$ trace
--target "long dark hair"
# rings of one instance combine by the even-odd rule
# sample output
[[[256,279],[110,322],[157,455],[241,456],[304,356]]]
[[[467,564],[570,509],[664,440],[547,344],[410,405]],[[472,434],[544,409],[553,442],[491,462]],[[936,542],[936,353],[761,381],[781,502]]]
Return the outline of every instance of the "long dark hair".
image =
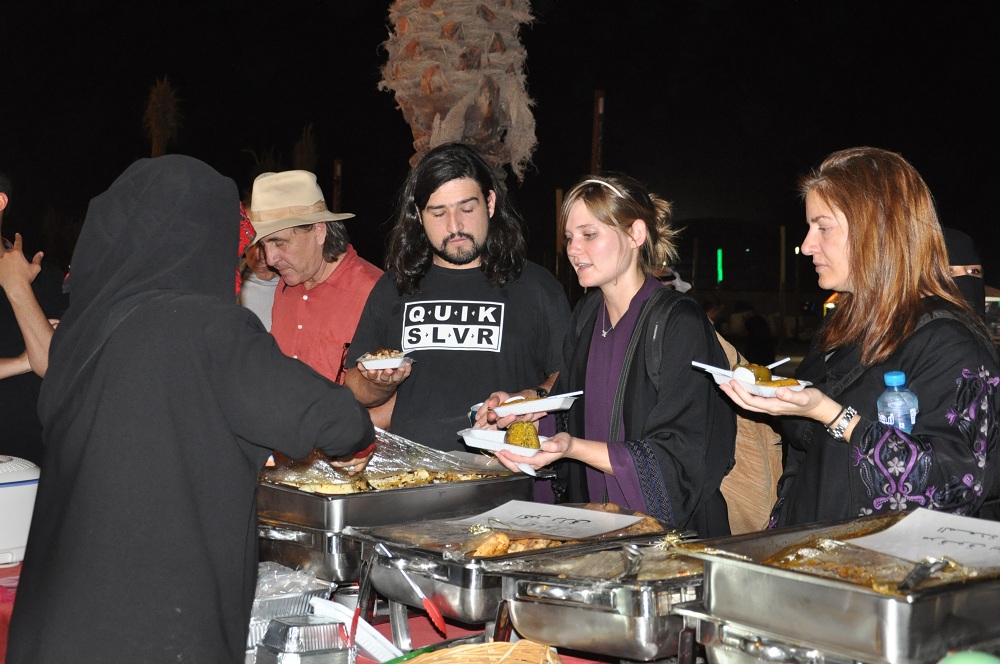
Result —
[[[430,150],[410,172],[399,196],[396,222],[389,239],[385,269],[393,276],[399,295],[419,293],[419,283],[432,264],[433,252],[425,231],[420,214],[433,193],[444,184],[457,179],[470,178],[479,183],[484,201],[488,200],[490,191],[495,192],[494,215],[490,218],[480,268],[492,285],[501,286],[519,277],[525,262],[525,243],[522,227],[522,218],[508,195],[503,178],[491,168],[475,148],[462,143],[447,143]]]

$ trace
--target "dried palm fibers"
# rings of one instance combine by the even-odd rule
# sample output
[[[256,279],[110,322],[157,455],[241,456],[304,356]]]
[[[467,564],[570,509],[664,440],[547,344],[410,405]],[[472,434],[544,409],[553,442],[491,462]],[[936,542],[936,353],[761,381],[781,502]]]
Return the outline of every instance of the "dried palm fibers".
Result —
[[[526,93],[524,65],[526,55],[518,37],[519,26],[532,21],[529,0],[395,0],[388,15],[393,27],[384,45],[388,53],[379,88],[392,91],[414,138],[415,155],[410,159],[413,165],[428,150],[445,142],[458,141],[475,145],[483,150],[495,168],[509,163],[514,174],[521,180],[536,144],[534,119],[531,110],[533,103]]]

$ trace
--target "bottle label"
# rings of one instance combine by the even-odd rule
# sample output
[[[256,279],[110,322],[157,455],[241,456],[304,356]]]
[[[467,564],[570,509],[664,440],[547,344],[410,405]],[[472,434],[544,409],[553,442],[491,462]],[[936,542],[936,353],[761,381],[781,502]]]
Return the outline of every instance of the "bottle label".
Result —
[[[878,416],[879,422],[887,426],[891,426],[908,433],[912,430],[918,411],[917,409],[910,409],[909,412],[898,413],[890,411],[879,411]]]

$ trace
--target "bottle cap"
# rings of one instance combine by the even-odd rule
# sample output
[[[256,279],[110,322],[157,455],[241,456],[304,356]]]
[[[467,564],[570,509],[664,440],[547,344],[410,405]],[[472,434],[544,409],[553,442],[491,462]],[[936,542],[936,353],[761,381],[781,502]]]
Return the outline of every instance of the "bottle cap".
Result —
[[[900,371],[892,371],[884,374],[884,384],[888,387],[898,387],[906,385],[906,377],[904,372]]]

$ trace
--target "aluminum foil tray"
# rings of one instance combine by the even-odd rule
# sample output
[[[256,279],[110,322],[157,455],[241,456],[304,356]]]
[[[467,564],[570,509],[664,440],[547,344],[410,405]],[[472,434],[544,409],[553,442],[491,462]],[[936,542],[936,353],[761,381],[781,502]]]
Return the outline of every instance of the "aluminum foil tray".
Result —
[[[840,540],[871,531],[878,520],[872,518],[831,525],[788,528],[700,542],[687,553],[704,561],[704,608],[709,616],[839,655],[846,658],[868,663],[907,664],[939,661],[948,651],[1000,638],[1000,623],[995,617],[1000,611],[1000,578],[968,579],[959,583],[940,584],[891,596],[863,586],[764,564],[766,560],[799,543],[821,538]]]

